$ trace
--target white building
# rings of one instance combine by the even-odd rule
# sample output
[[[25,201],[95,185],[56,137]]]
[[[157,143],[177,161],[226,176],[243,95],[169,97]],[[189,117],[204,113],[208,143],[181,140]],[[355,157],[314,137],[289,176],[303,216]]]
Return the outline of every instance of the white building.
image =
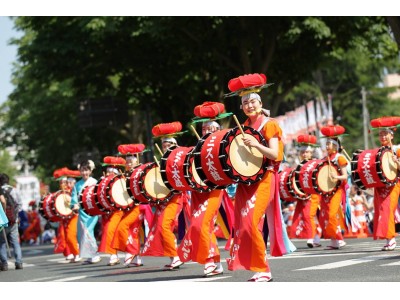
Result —
[[[19,176],[15,176],[16,184],[16,188],[18,191],[20,195],[23,205],[23,209],[26,210],[28,209],[28,205],[30,201],[35,200],[37,204],[38,203],[40,199],[40,184],[39,180],[36,176],[30,175],[23,175]]]

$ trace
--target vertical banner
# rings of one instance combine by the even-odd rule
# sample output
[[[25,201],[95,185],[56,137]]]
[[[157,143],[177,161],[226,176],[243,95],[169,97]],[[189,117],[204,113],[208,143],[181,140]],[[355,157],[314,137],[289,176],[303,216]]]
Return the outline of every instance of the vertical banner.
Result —
[[[307,105],[308,121],[308,131],[311,132],[315,131],[316,129],[316,119],[315,112],[314,101],[310,101],[305,105]]]

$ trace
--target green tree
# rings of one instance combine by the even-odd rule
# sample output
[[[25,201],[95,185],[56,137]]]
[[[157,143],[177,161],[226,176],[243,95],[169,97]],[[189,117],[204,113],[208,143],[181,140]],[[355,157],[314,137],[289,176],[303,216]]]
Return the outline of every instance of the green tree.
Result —
[[[390,37],[386,19],[382,17],[19,17],[15,19],[16,28],[24,31],[24,37],[13,42],[18,46],[19,65],[14,72],[15,89],[7,103],[9,110],[6,127],[14,129],[8,132],[12,142],[21,145],[20,155],[28,159],[35,167],[40,165],[50,174],[56,167],[73,164],[73,154],[84,151],[98,152],[98,159],[115,151],[118,143],[145,142],[150,148],[153,142],[149,137],[149,131],[154,124],[179,120],[185,125],[193,116],[193,108],[204,101],[224,101],[227,110],[243,118],[239,109],[239,100],[234,98],[223,99],[223,94],[228,92],[227,83],[231,78],[248,73],[265,73],[273,86],[262,93],[266,106],[271,109],[273,115],[278,115],[294,108],[296,102],[286,97],[291,91],[302,83],[312,81],[316,71],[328,68],[342,59],[346,52],[356,48],[372,57],[394,57],[398,48]],[[83,99],[119,99],[128,104],[128,110],[131,121],[119,126],[106,125],[92,128],[82,128],[77,115],[79,104]],[[194,144],[194,136],[182,136],[182,144]],[[325,81],[336,80],[327,73]]]

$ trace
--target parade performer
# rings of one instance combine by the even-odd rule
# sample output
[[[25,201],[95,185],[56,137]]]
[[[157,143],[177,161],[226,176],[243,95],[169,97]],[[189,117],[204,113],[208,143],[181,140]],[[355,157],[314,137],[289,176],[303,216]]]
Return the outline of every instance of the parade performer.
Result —
[[[161,256],[170,258],[170,262],[164,266],[164,270],[174,270],[179,268],[183,263],[180,259],[177,252],[177,240],[174,231],[178,223],[178,217],[182,210],[184,201],[187,201],[188,195],[184,192],[176,193],[167,203],[152,204],[155,208],[154,220],[147,239],[141,252],[142,256]],[[173,146],[177,146],[176,136],[181,134],[182,124],[178,121],[175,122],[158,124],[152,128],[153,137],[160,138],[161,136],[162,146],[162,152],[165,153],[168,148]]]
[[[97,250],[98,250],[97,242],[94,233],[94,229],[99,219],[99,216],[92,216],[87,214],[78,202],[78,198],[84,187],[97,184],[97,180],[90,176],[95,168],[94,162],[90,160],[86,160],[81,162],[78,166],[82,179],[79,180],[75,185],[72,191],[71,200],[71,209],[79,214],[78,219],[78,239],[79,243],[80,257],[88,259],[83,264],[92,264],[100,262],[101,258],[98,254]]]
[[[379,130],[379,141],[382,147],[389,147],[394,155],[390,156],[393,162],[388,161],[392,170],[396,176],[396,180],[393,185],[389,185],[384,187],[374,187],[374,211],[373,234],[374,240],[379,239],[386,239],[386,244],[382,247],[382,251],[393,251],[396,247],[396,242],[395,238],[396,234],[395,227],[395,212],[397,208],[400,190],[400,184],[398,180],[398,171],[400,168],[400,148],[394,149],[393,144],[394,133],[400,124],[400,117],[380,117],[382,118],[372,119],[370,123],[373,129]]]
[[[317,213],[320,202],[320,194],[311,194],[305,199],[297,199],[293,217],[290,235],[294,238],[307,239],[307,246],[311,248],[321,246],[320,242],[320,238],[317,232]],[[300,162],[300,166],[311,159],[312,160],[314,148],[319,147],[316,143],[317,139],[315,135],[299,135],[297,138],[297,145],[299,153]]]
[[[282,131],[277,121],[269,117],[269,111],[263,109],[261,98],[258,92],[269,85],[264,74],[249,74],[230,80],[227,87],[233,92],[225,96],[241,95],[241,108],[248,118],[243,124],[260,132],[267,142],[267,147],[254,139],[244,137],[243,141],[246,146],[256,149],[269,160],[269,167],[259,182],[250,185],[239,183],[236,190],[235,203],[234,240],[229,259],[227,259],[228,269],[233,271],[243,269],[256,272],[249,281],[258,282],[268,282],[272,280],[271,272],[267,258],[266,242],[263,237],[262,228],[266,214],[268,225],[271,249],[271,256],[281,256],[287,253],[284,242],[282,225],[283,221],[280,206],[278,183],[278,172],[280,163],[283,158],[283,152]]]
[[[347,205],[350,209],[350,204],[347,198],[348,193],[346,192],[349,187],[348,183],[349,175],[347,170],[350,165],[345,156],[341,154],[343,151],[339,137],[345,134],[345,128],[339,125],[329,125],[321,128],[321,132],[327,140],[326,141],[327,159],[329,163],[333,163],[340,167],[340,172],[337,173],[330,171],[329,175],[332,180],[340,182],[340,184],[337,190],[331,195],[322,195],[320,203],[321,207],[319,220],[322,231],[322,236],[327,239],[330,239],[330,244],[324,249],[331,250],[336,250],[344,247],[346,244],[343,237],[342,231],[346,230],[346,226],[351,226],[351,222],[346,222],[343,220],[347,220],[346,214],[348,210]]]
[[[120,259],[119,261],[117,250],[112,247],[112,243],[116,230],[116,229],[124,214],[123,210],[116,209],[106,214],[102,215],[101,230],[102,234],[98,250],[98,252],[106,253],[110,255],[109,259],[108,266],[112,266],[120,264]],[[121,174],[125,171],[125,166],[126,162],[124,158],[111,156],[107,156],[103,158],[103,168],[105,168],[105,172],[104,177],[110,176],[114,177]]]
[[[41,235],[42,231],[40,218],[39,214],[37,210],[37,205],[35,200],[33,200],[29,202],[28,207],[29,205],[28,214],[28,221],[29,225],[25,230],[22,236],[21,237],[21,241],[24,241],[29,243],[30,245],[35,244],[40,244],[40,240],[39,239]]]
[[[56,241],[54,249],[54,253],[63,253],[67,260],[71,262],[77,262],[81,261],[81,257],[79,255],[79,245],[77,235],[78,225],[78,214],[72,211],[70,218],[65,218],[59,222],[59,226],[57,232]],[[65,192],[69,195],[71,195],[76,179],[74,179],[81,176],[79,170],[71,170],[66,167],[58,169],[53,172],[53,178],[59,182],[59,190]],[[65,203],[66,206],[69,207],[71,203]]]
[[[178,248],[178,254],[182,262],[187,262],[191,260],[200,264],[204,265],[204,276],[213,276],[223,274],[223,267],[221,263],[220,253],[217,240],[214,229],[217,216],[222,200],[223,190],[219,189],[214,189],[208,192],[202,192],[194,190],[190,191],[191,207],[192,212],[190,221],[190,225]],[[223,114],[225,110],[224,104],[216,102],[206,102],[201,105],[196,107],[194,111],[197,117],[196,121],[202,121],[202,135],[209,133],[213,133],[220,130],[220,125],[215,120],[231,115],[232,114]],[[204,118],[202,107],[207,114],[207,109],[216,107],[211,113],[206,115],[210,118]]]
[[[146,219],[149,226],[152,222],[153,216],[150,205],[146,204],[141,204],[135,199],[135,205],[130,210],[125,211],[115,231],[114,237],[112,242],[111,247],[120,252],[125,252],[124,265],[126,267],[138,267],[143,266],[143,262],[140,253],[141,244],[140,239],[140,228]],[[125,156],[126,164],[125,176],[129,178],[133,170],[140,165],[139,159],[139,155],[144,153],[146,150],[144,144],[124,144],[118,146],[119,155]]]

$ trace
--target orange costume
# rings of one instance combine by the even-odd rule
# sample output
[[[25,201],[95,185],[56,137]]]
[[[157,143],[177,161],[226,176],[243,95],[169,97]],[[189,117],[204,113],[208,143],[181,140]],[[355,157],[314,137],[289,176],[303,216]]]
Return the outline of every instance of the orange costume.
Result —
[[[54,251],[56,253],[62,253],[68,259],[72,259],[75,257],[79,257],[79,245],[77,235],[78,214],[72,213],[69,218],[64,219],[59,222],[58,234],[57,235],[57,240]],[[79,171],[75,171],[64,167],[65,168],[58,169],[54,171],[53,176],[59,182],[60,190],[67,192],[70,195],[75,182],[75,178],[80,176]]]
[[[321,128],[321,133],[327,137],[327,148],[328,154],[327,159],[331,162],[337,164],[341,170],[341,174],[331,175],[333,179],[339,180],[340,184],[336,192],[332,195],[325,195],[321,196],[321,204],[320,221],[323,237],[326,238],[331,239],[331,243],[325,249],[339,249],[345,246],[346,244],[343,239],[342,230],[344,217],[343,212],[345,208],[347,180],[347,170],[346,170],[348,163],[345,157],[337,152],[341,149],[340,142],[338,138],[341,135],[345,132],[345,128],[339,125],[332,125]]]
[[[36,210],[36,204],[34,200],[28,203],[31,208],[32,206],[32,210],[27,213],[28,217],[28,221],[29,225],[25,230],[22,236],[21,237],[22,240],[30,243],[31,244],[35,243],[42,232],[39,213]]]
[[[227,259],[228,269],[233,271],[242,269],[256,272],[249,281],[256,282],[268,282],[272,280],[272,276],[267,258],[267,242],[264,238],[263,233],[264,221],[266,217],[268,228],[268,235],[272,256],[281,256],[288,253],[286,246],[285,246],[282,215],[280,207],[278,170],[283,157],[284,146],[282,140],[282,131],[277,121],[269,117],[269,111],[263,109],[261,97],[256,93],[268,86],[266,75],[257,73],[240,76],[229,81],[228,87],[232,93],[224,96],[237,95],[241,96],[241,108],[248,118],[243,124],[259,132],[265,139],[260,141],[244,136],[242,138],[244,145],[260,152],[263,158],[267,158],[267,168],[260,180],[252,184],[238,183],[235,198],[234,223],[234,239],[230,254],[230,259]]]
[[[170,263],[164,266],[165,269],[170,270],[179,268],[183,263],[179,258],[177,251],[177,239],[174,232],[178,225],[178,218],[183,208],[183,204],[187,199],[187,193],[181,191],[173,196],[168,202],[154,203],[150,203],[156,208],[152,225],[151,227],[146,241],[141,252],[141,256],[165,256],[170,258]],[[171,147],[177,145],[177,142],[173,136],[178,134],[182,128],[182,124],[178,121],[177,122],[158,124],[152,128],[152,132],[155,137],[161,137],[163,150],[164,154]]]
[[[308,247],[312,248],[321,246],[318,240],[317,231],[316,217],[320,202],[320,194],[312,194],[304,200],[305,197],[301,196],[303,198],[297,200],[291,228],[291,237],[306,239]],[[299,152],[302,162],[299,167],[312,158],[313,147],[316,147],[316,136],[312,135],[299,135],[297,138],[297,143],[299,147]]]
[[[396,175],[396,183],[382,187],[374,187],[374,211],[373,234],[373,239],[386,239],[386,244],[383,246],[382,251],[393,251],[396,247],[396,243],[395,238],[396,234],[395,227],[395,214],[398,204],[400,192],[400,183]],[[372,127],[379,130],[379,138],[381,146],[390,148],[393,155],[389,158],[393,161],[389,162],[390,171],[397,174],[400,167],[400,162],[398,158],[400,157],[400,149],[393,149],[392,140],[395,132],[400,123],[400,117],[381,117],[370,121]]]

